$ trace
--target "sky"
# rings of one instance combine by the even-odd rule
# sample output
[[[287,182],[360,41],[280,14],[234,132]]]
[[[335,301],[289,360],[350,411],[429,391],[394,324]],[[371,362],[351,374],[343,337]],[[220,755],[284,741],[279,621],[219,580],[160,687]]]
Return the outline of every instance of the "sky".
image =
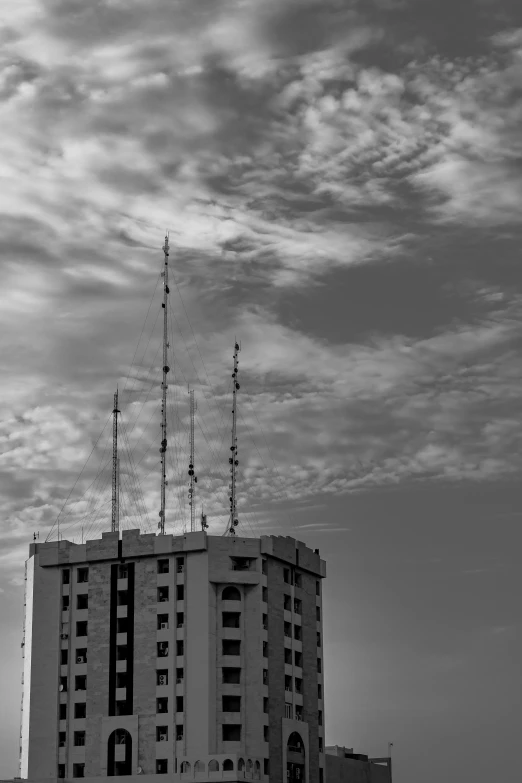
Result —
[[[324,589],[326,742],[382,757],[392,741],[395,783],[513,780],[518,770],[521,633],[520,592],[522,276],[520,266],[522,190],[522,8],[509,0],[197,0],[3,0],[0,18],[0,520],[0,619],[2,630],[0,777],[17,775],[24,571],[30,540],[63,537],[79,542],[110,528],[110,447],[114,390],[120,389],[121,525],[156,532],[159,503],[162,253],[165,230],[170,242],[169,446],[166,533],[187,530],[188,385],[196,394],[197,518],[204,503],[211,535],[222,535],[227,520],[233,341],[240,340],[238,410],[238,534],[289,534],[320,550],[329,570]]]

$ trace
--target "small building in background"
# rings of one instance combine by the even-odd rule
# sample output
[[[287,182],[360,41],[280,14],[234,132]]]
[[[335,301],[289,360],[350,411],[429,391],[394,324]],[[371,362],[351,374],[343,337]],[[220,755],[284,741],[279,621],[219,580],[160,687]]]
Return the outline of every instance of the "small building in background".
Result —
[[[326,783],[392,783],[391,757],[384,757],[369,759],[367,755],[354,753],[352,748],[347,748],[343,746],[325,746],[325,773]]]

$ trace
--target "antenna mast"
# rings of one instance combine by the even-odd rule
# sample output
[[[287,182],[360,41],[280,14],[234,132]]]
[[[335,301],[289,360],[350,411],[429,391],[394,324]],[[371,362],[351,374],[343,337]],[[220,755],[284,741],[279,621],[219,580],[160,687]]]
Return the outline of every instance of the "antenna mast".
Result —
[[[162,402],[161,445],[160,449],[161,457],[161,509],[159,513],[160,519],[158,526],[162,536],[165,532],[165,498],[167,481],[166,480],[166,459],[167,437],[166,403],[167,389],[167,374],[170,370],[167,364],[167,349],[169,346],[167,339],[168,334],[167,301],[167,295],[169,294],[168,279],[168,259],[169,255],[168,232],[165,237],[165,243],[163,247],[164,255],[164,271],[160,274],[164,279],[164,294],[162,306],[164,310],[163,335],[163,375],[161,389],[162,387]]]
[[[111,532],[119,532],[119,486],[118,465],[119,461],[118,456],[118,429],[117,416],[120,412],[118,409],[118,389],[114,395],[113,424],[113,448],[112,471],[112,509]]]
[[[191,524],[190,528],[191,532],[195,532],[195,485],[197,482],[194,469],[194,460],[195,438],[194,434],[195,412],[197,409],[197,404],[194,397],[194,390],[189,391],[190,403],[190,458],[188,476],[189,474],[189,492],[188,492],[190,511],[190,518]]]
[[[234,355],[234,370],[232,375],[233,381],[233,398],[232,421],[232,431],[231,454],[229,461],[231,474],[230,495],[230,506],[229,535],[235,535],[235,528],[238,524],[236,502],[236,469],[238,465],[236,426],[236,401],[237,392],[240,388],[237,378],[238,370],[238,352],[241,350],[239,345],[236,341]]]

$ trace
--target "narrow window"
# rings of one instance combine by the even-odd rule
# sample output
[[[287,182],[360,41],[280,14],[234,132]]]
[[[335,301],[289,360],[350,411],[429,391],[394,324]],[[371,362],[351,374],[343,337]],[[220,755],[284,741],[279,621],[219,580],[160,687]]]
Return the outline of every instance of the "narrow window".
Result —
[[[161,698],[157,698],[156,703],[157,701],[157,705],[156,709],[157,713],[167,713],[168,711],[168,699],[167,697],[163,697]]]
[[[302,705],[296,705],[295,708],[295,719],[298,720],[302,721],[303,719],[303,709]]]
[[[299,614],[303,613],[302,612],[302,601],[299,599],[294,599],[294,613]]]
[[[82,568],[78,568],[77,575],[77,582],[80,583],[84,583],[88,582],[88,576],[89,570],[86,566]]]
[[[285,648],[284,653],[284,660],[285,664],[292,664],[292,650],[289,648]]]
[[[241,700],[240,696],[232,695],[223,695],[222,698],[222,712],[241,712]]]
[[[118,577],[119,579],[128,578],[128,568],[126,564],[119,564],[118,567]]]
[[[176,699],[176,712],[180,713],[184,711],[184,697],[182,696],[177,696]]]
[[[63,649],[59,652],[61,652],[61,665],[66,665],[68,662],[68,651],[67,649]]]
[[[293,715],[292,704],[285,703],[285,718],[292,719]]]
[[[316,620],[319,621],[321,620],[321,610],[319,606],[317,606],[316,609]]]
[[[59,684],[59,691],[62,692],[67,692],[67,677],[63,676],[64,677],[60,677]]]
[[[183,724],[177,724],[176,727],[176,740],[179,741],[183,739],[184,731],[184,729]]]
[[[68,611],[69,609],[70,599],[69,595],[65,595],[63,596],[62,597],[62,611]]]
[[[158,573],[168,573],[169,571],[169,560],[167,559],[161,559],[157,561],[157,569]]]
[[[180,601],[184,600],[184,585],[177,585],[176,588],[176,597],[178,601]]]
[[[65,778],[65,764],[59,764],[58,767],[58,778]]]
[[[176,683],[178,683],[178,684],[182,682],[184,678],[184,670],[182,667],[178,667],[177,669],[176,667]]]
[[[286,594],[284,594],[283,606],[284,610],[289,611],[291,611],[291,596]]]
[[[267,561],[266,559],[262,559],[262,573],[266,575],[267,573]]]
[[[67,706],[65,703],[59,705],[59,720],[66,720],[67,716]]]
[[[78,691],[85,691],[86,689],[86,675],[76,675],[75,678],[75,690]]]
[[[320,647],[321,647],[321,636],[320,632],[317,632],[317,646]]]
[[[301,588],[302,586],[302,575],[299,573],[295,573],[295,586]]]
[[[288,568],[284,568],[283,571],[283,579],[285,583],[289,584],[290,582],[290,571]]]
[[[168,771],[168,760],[166,759],[157,759],[156,762],[156,773],[159,774],[166,774]]]
[[[263,669],[263,684],[268,685],[268,669]]]
[[[74,746],[85,746],[85,731],[75,731],[74,734]]]
[[[268,713],[269,709],[269,702],[268,697],[264,697],[263,700],[263,711],[264,713]]]
[[[116,660],[127,660],[127,645],[117,645],[116,650]]]
[[[79,664],[83,664],[87,662],[87,648],[77,648],[76,651],[76,663]]]
[[[85,777],[85,764],[83,763],[73,763],[73,777],[81,778]]]
[[[168,684],[168,670],[166,669],[160,669],[162,670],[157,670],[157,685],[159,686]]]
[[[66,733],[65,731],[61,731],[60,733],[59,731],[59,747],[65,747],[66,743]]]
[[[167,602],[169,599],[169,590],[168,586],[162,586],[157,589],[157,601],[160,602]]]
[[[322,665],[321,660],[320,658],[317,658],[317,672],[320,673],[321,673],[322,669]]]
[[[322,684],[319,683],[318,686],[318,699],[322,699]]]
[[[294,663],[296,667],[302,667],[302,653],[299,651],[294,651]]]
[[[302,678],[297,678],[296,676],[295,681],[295,692],[299,694],[302,694],[302,690],[303,682]]]
[[[78,719],[82,719],[86,718],[86,702],[79,702],[74,704],[74,718]]]
[[[157,629],[160,630],[164,630],[168,629],[168,623],[169,615],[167,614],[158,614],[157,619]]]
[[[321,726],[323,725],[323,714],[321,710],[319,710],[318,713],[318,725]]]
[[[182,628],[184,625],[184,612],[177,612],[176,618],[176,622],[177,628]]]
[[[284,624],[284,636],[288,638],[291,638],[291,623],[285,621]]]
[[[320,581],[318,580],[316,580],[316,595],[319,596],[320,596]]]
[[[156,740],[157,742],[164,741],[168,741],[168,727],[166,726],[157,726],[156,729]]]
[[[268,591],[266,586],[263,586],[262,589],[262,601],[266,603],[267,603],[268,599]]]
[[[264,741],[267,742],[269,741],[269,727],[266,725],[264,725],[263,728]]]
[[[223,683],[230,684],[239,684],[240,682],[241,669],[239,668],[224,667],[222,670],[222,679]]]
[[[267,758],[266,757],[263,761],[263,771],[264,775],[269,775],[269,759]]]
[[[126,633],[128,630],[128,618],[126,617],[118,617],[117,620],[117,633]]]
[[[294,639],[301,641],[302,639],[302,627],[299,625],[294,625]]]
[[[291,675],[285,675],[285,691],[290,692],[292,691],[292,679]]]
[[[263,628],[264,630],[268,630],[268,616],[267,614],[263,614],[262,617],[262,622]]]
[[[87,621],[80,621],[76,623],[76,636],[79,637],[83,636],[87,636],[87,629],[88,631]]]
[[[177,640],[176,645],[176,655],[179,656],[183,656],[184,654],[184,641],[182,640]]]
[[[318,745],[319,745],[318,749],[320,753],[322,753],[324,748],[323,747],[323,739],[322,737],[318,737]]]
[[[87,592],[82,594],[78,594],[77,597],[77,609],[80,610],[87,609],[88,607],[88,596]]]
[[[123,688],[127,687],[127,673],[125,672],[117,672],[116,675],[116,687],[119,688]]]
[[[184,569],[184,558],[177,558],[177,573],[183,573]]]
[[[268,643],[267,641],[263,641],[262,645],[262,649],[263,657],[268,657]]]
[[[69,584],[70,582],[70,570],[68,569],[64,569],[62,573],[62,584]]]
[[[224,742],[241,742],[241,724],[224,724],[222,727],[222,738]]]

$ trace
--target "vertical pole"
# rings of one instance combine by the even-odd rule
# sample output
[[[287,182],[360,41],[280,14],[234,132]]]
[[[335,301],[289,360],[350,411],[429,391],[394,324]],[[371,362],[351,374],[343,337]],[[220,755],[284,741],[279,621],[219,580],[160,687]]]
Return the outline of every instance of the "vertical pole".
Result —
[[[120,525],[120,466],[120,459],[118,456],[117,461],[117,483],[116,506],[116,528],[119,533]]]
[[[167,389],[167,374],[170,370],[167,364],[167,349],[169,346],[167,339],[168,335],[167,296],[169,294],[168,279],[168,262],[169,254],[168,233],[165,237],[165,243],[163,247],[164,255],[164,270],[162,273],[164,280],[164,294],[162,306],[164,310],[163,327],[163,366],[162,389],[162,400],[161,445],[160,449],[161,457],[161,508],[159,513],[160,521],[158,525],[162,536],[165,532],[165,505],[166,483],[166,459],[167,437],[166,403]]]
[[[118,502],[117,491],[117,486],[118,478],[117,473],[118,451],[118,433],[117,416],[120,412],[118,409],[118,389],[114,395],[113,424],[113,449],[112,472],[112,509],[111,532],[115,532],[118,530],[117,523],[117,506]]]
[[[237,383],[238,365],[238,354],[240,347],[236,341],[234,353],[234,370],[232,375],[233,381],[233,398],[232,421],[232,427],[231,456],[229,460],[231,475],[231,480],[230,489],[231,493],[229,498],[230,504],[229,535],[235,535],[235,528],[238,524],[237,514],[236,491],[236,469],[238,465],[236,426],[236,412],[237,392],[241,386]]]
[[[194,395],[194,391],[189,391],[190,403],[190,458],[188,476],[189,474],[189,492],[188,492],[190,511],[190,531],[195,533],[195,483],[197,483],[197,478],[195,475],[194,465],[195,447],[195,412],[197,407]]]

